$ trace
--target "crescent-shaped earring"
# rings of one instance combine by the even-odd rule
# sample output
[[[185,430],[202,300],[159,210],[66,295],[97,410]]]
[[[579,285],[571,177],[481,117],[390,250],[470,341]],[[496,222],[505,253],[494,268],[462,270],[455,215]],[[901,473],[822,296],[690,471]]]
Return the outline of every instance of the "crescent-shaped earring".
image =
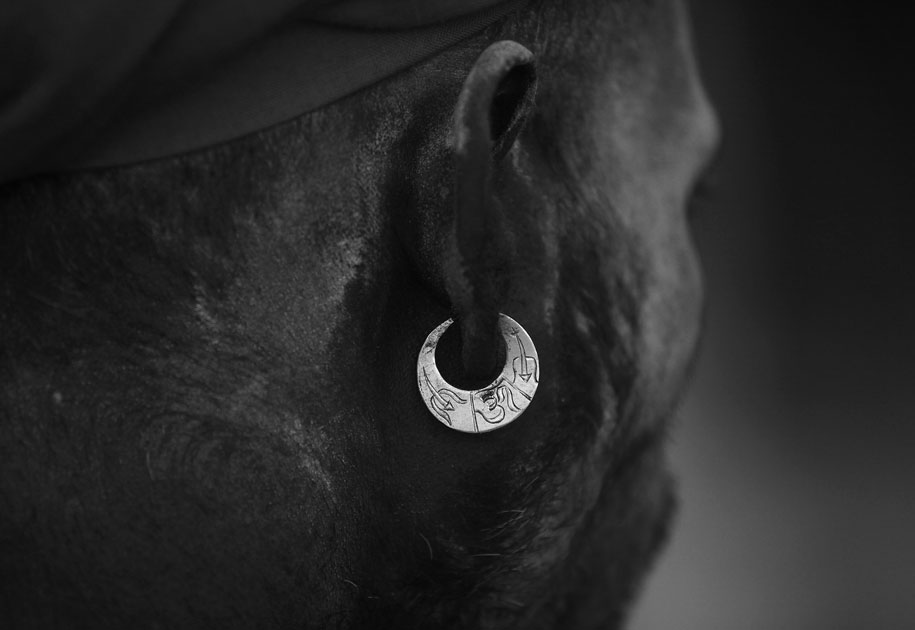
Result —
[[[476,390],[466,390],[458,388],[445,381],[438,369],[435,359],[435,351],[440,338],[452,323],[454,319],[448,319],[433,330],[426,339],[419,353],[417,364],[417,381],[420,394],[429,411],[444,425],[455,430],[470,433],[485,433],[508,425],[523,413],[533,399],[539,383],[540,371],[539,359],[533,342],[523,327],[510,317],[500,313],[499,322],[500,332],[506,344],[506,361],[500,374],[486,387]]]

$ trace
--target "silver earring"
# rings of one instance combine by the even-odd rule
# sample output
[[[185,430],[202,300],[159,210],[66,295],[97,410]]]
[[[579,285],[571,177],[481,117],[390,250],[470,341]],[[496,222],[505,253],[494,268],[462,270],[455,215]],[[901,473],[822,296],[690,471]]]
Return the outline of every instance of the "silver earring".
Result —
[[[483,433],[506,426],[522,414],[532,401],[539,383],[540,371],[539,361],[536,349],[530,337],[523,327],[510,317],[500,313],[499,327],[506,344],[506,361],[500,374],[486,387],[476,390],[463,390],[446,382],[436,366],[435,351],[440,338],[452,323],[453,319],[446,320],[429,334],[420,351],[417,363],[417,379],[419,391],[429,411],[444,425],[455,430],[470,433]]]

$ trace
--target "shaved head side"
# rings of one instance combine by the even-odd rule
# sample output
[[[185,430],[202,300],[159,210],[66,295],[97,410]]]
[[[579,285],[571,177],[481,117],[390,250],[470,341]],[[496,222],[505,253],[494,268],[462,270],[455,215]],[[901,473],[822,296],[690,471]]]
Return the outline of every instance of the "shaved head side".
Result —
[[[703,290],[682,207],[715,142],[715,124],[692,61],[683,6],[677,1],[542,0],[501,19],[483,32],[385,81],[291,121],[213,148],[133,165],[44,175],[0,186],[0,581],[0,627],[99,627],[580,628],[618,627],[667,531],[675,500],[663,452],[665,427],[677,405],[697,340]],[[431,417],[415,387],[416,355],[429,332],[457,311],[446,277],[456,213],[455,104],[483,49],[498,40],[513,40],[534,54],[526,86],[532,99],[521,128],[492,159],[488,202],[503,215],[500,309],[524,326],[537,346],[543,376],[532,404],[512,426],[484,435],[459,435]],[[492,121],[516,105],[510,84],[492,95]]]

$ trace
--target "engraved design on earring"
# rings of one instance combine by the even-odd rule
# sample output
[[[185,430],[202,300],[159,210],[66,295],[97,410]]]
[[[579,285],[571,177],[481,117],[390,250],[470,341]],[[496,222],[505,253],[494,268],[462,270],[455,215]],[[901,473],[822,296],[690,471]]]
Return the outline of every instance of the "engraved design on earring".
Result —
[[[435,351],[440,338],[452,323],[454,319],[448,319],[433,330],[426,339],[419,353],[417,364],[417,382],[420,395],[432,415],[446,426],[454,430],[471,433],[482,433],[506,426],[522,414],[532,401],[540,380],[540,365],[536,349],[530,337],[521,325],[506,315],[500,313],[499,322],[500,332],[506,344],[506,361],[500,374],[486,387],[476,390],[464,390],[447,383],[438,370],[435,360]]]

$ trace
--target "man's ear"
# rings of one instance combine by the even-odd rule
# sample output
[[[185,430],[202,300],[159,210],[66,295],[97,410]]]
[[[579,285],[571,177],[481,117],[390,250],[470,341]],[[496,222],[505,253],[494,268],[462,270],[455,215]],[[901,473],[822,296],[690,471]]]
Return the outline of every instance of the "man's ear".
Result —
[[[489,152],[494,160],[499,160],[509,151],[532,109],[536,91],[536,76],[532,52],[517,42],[507,40],[494,43],[481,54],[466,78],[456,105],[454,118],[455,150],[458,156],[472,154],[476,150]]]
[[[514,41],[500,41],[489,46],[479,57],[466,78],[456,104],[453,122],[454,188],[454,224],[443,267],[445,287],[452,305],[460,337],[462,365],[468,379],[485,381],[498,372],[504,359],[505,348],[498,330],[498,318],[507,293],[508,273],[515,252],[513,232],[493,191],[492,184],[494,165],[510,151],[533,107],[536,89],[536,78],[532,52]]]
[[[436,354],[442,374],[452,383],[465,387],[488,384],[501,368],[505,350],[498,328],[498,314],[504,310],[509,268],[514,258],[514,236],[493,186],[494,174],[513,166],[502,158],[510,152],[533,107],[536,83],[532,52],[514,41],[500,41],[487,47],[469,70],[453,108],[452,118],[445,125],[421,123],[404,136],[399,154],[403,158],[391,188],[398,235],[416,273],[430,293],[447,302],[456,323],[442,338]],[[397,190],[411,190],[412,198],[399,197]]]

